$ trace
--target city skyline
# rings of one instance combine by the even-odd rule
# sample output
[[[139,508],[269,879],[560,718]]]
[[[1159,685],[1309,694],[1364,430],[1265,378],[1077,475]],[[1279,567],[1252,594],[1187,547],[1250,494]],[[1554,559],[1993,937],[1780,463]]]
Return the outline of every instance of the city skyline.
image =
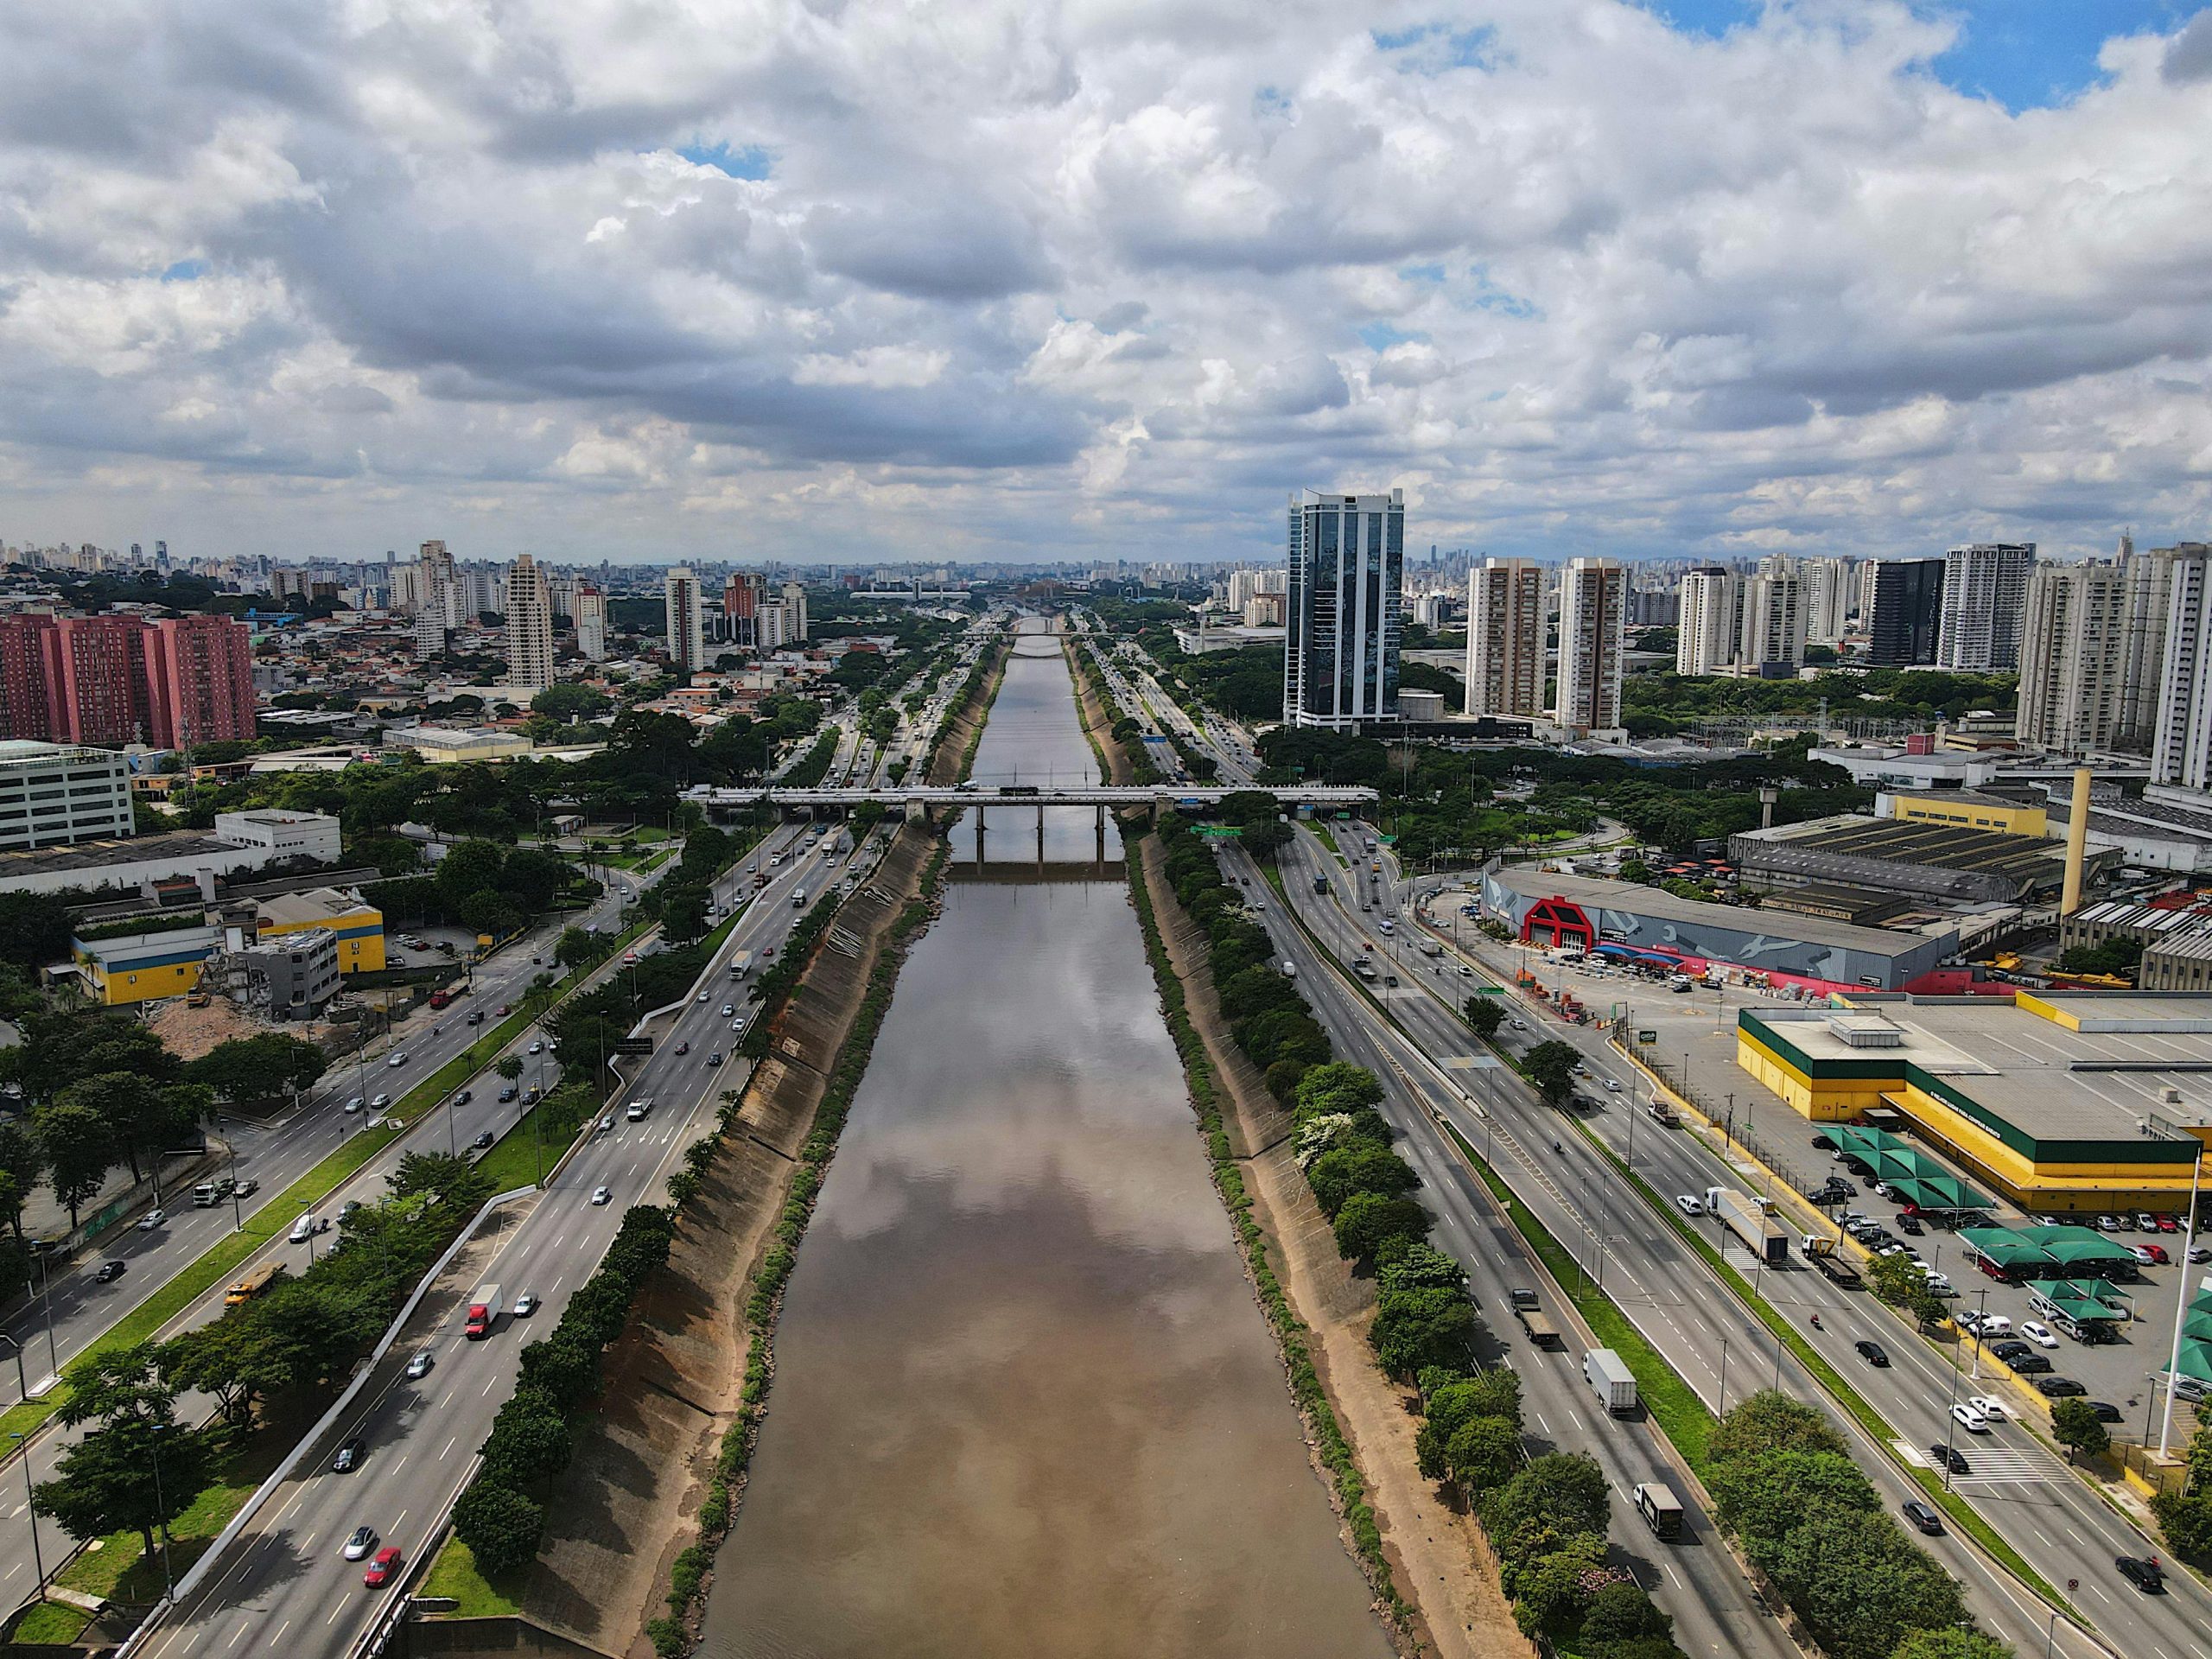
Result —
[[[283,77],[190,48],[194,19],[155,11],[120,48],[92,15],[57,14],[0,74],[26,124],[0,136],[0,186],[17,224],[0,346],[16,397],[0,431],[11,539],[167,540],[198,554],[353,558],[436,534],[491,559],[685,563],[771,527],[829,563],[1004,559],[1044,544],[1088,558],[1163,549],[1195,560],[1265,556],[1283,488],[1396,489],[1435,538],[1503,557],[1902,556],[1968,543],[2030,543],[2062,557],[2201,535],[2208,507],[2202,200],[2212,23],[2194,4],[1905,6],[1494,3],[1344,18],[1317,6],[1249,27],[1228,4],[1151,17],[976,7],[954,40],[917,19],[722,35],[648,8],[622,32],[586,10],[380,26],[242,7],[232,22],[303,72]]]

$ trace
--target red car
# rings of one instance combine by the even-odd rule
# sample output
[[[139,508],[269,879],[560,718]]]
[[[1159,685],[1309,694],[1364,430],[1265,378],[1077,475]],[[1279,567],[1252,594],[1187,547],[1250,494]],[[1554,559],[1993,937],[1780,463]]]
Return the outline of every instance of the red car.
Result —
[[[2160,1214],[2156,1218],[2158,1230],[2165,1234],[2181,1231],[2179,1220],[2172,1215]]]
[[[364,1574],[364,1584],[368,1587],[382,1587],[396,1575],[402,1563],[403,1557],[401,1550],[396,1547],[386,1547],[376,1554]]]
[[[2139,1247],[2150,1255],[2153,1262],[2159,1265],[2170,1264],[2171,1258],[2164,1248],[2156,1243],[2146,1243]]]

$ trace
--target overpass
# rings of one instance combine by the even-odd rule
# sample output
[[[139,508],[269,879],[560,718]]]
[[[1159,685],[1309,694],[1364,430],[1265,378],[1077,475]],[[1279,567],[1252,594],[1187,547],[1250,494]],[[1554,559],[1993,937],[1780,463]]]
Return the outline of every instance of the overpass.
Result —
[[[766,804],[790,810],[846,811],[871,802],[918,817],[936,810],[985,809],[996,806],[1115,808],[1141,805],[1152,810],[1187,803],[1201,807],[1216,807],[1230,794],[1270,794],[1284,810],[1298,806],[1357,810],[1378,800],[1376,790],[1361,785],[1116,785],[1093,784],[986,785],[971,783],[952,785],[874,785],[792,787],[699,787],[685,791],[684,798],[706,807],[727,809]]]

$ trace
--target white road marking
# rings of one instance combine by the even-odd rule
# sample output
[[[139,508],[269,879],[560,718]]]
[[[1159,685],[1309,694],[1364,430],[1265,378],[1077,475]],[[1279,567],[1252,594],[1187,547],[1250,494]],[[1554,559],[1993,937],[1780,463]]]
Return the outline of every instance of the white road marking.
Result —
[[[326,1622],[327,1626],[335,1622],[338,1618],[350,1604],[351,1598],[341,1600],[334,1606],[333,1611]]]
[[[225,1645],[228,1647],[235,1647],[246,1633],[249,1627],[248,1623],[241,1622],[230,1642]]]
[[[451,1451],[458,1438],[457,1435],[449,1439],[445,1446],[439,1454],[439,1459],[442,1460]]]
[[[273,1649],[278,1646],[286,1630],[288,1630],[290,1620],[287,1619],[278,1629],[270,1639],[269,1645]]]

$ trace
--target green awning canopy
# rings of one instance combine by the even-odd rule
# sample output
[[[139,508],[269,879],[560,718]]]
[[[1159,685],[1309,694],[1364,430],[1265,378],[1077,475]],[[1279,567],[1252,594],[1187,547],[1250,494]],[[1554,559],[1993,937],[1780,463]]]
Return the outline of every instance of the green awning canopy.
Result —
[[[2062,1280],[2031,1281],[2027,1287],[2046,1303],[2077,1323],[2118,1323],[2131,1316],[2115,1291],[2113,1300],[2096,1294],[2091,1287],[2102,1281],[2081,1282]]]
[[[1993,1201],[1957,1179],[1946,1175],[1887,1179],[1891,1195],[1910,1203],[1923,1211],[1961,1211],[1986,1209]]]
[[[2176,1370],[2177,1375],[2212,1382],[2212,1343],[2186,1339],[2182,1343]]]

